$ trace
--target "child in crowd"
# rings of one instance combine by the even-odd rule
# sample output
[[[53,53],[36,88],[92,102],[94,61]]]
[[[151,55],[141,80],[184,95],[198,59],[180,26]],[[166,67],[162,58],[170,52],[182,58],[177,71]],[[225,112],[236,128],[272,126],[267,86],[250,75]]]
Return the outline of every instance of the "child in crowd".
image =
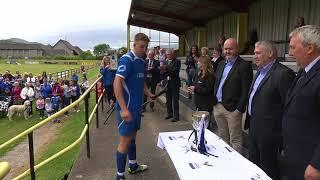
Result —
[[[51,101],[53,108],[54,112],[58,112],[60,108],[60,104],[61,100],[59,96],[56,96],[58,95],[54,93],[52,97],[51,96]]]
[[[55,113],[59,111],[60,107],[60,103],[61,101],[59,95],[58,97],[56,93],[53,93],[53,96],[51,98],[51,102],[53,110],[53,113]],[[56,122],[60,123],[60,120],[59,119],[55,119],[54,122]]]
[[[53,113],[53,109],[52,104],[50,100],[50,98],[46,98],[45,101],[45,108],[47,116],[48,117],[52,115]]]
[[[83,75],[82,80],[83,81],[81,85],[81,93],[83,94],[90,86],[89,81],[87,79],[86,75]]]
[[[37,100],[36,102],[36,106],[39,112],[40,119],[43,119],[44,117],[45,103],[45,102],[42,96],[40,95]]]

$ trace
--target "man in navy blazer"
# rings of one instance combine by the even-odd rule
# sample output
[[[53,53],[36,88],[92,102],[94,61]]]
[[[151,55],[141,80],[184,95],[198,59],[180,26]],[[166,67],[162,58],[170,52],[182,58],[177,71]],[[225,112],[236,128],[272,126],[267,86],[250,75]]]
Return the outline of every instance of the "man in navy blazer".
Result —
[[[320,27],[318,26],[307,25],[298,28],[290,33],[290,54],[296,59],[297,65],[301,67],[301,69],[298,74],[289,90],[284,107],[283,124],[284,152],[284,157],[287,167],[287,174],[290,180],[299,180],[303,179],[312,180],[320,180]]]
[[[156,91],[156,88],[157,84],[160,80],[160,70],[159,68],[160,64],[159,60],[157,60],[153,57],[155,57],[155,53],[154,50],[149,50],[147,55],[147,59],[145,61],[145,81],[147,86],[154,95]],[[154,102],[151,102],[150,105],[151,110],[154,111]],[[147,96],[145,94],[144,98],[144,102],[148,101],[147,100]],[[144,105],[142,111],[146,111],[146,105]]]

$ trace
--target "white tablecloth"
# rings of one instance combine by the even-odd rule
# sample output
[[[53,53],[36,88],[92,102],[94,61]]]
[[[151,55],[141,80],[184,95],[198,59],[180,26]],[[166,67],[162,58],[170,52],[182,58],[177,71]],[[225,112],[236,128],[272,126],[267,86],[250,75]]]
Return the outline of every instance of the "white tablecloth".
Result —
[[[192,151],[188,142],[188,138],[191,132],[191,131],[164,132],[159,134],[157,146],[167,151],[175,167],[179,177],[182,180],[195,180],[199,179],[222,180],[272,180],[261,169],[238,153],[220,138],[210,131],[206,130],[205,135],[209,149],[209,152],[219,157],[203,155],[197,152]]]

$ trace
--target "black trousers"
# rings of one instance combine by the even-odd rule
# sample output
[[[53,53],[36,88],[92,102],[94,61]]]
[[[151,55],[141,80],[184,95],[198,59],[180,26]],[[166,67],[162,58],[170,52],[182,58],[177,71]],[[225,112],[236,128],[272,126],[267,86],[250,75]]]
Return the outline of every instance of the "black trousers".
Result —
[[[284,168],[284,173],[283,173],[287,178],[289,180],[304,180],[304,176],[305,170],[307,167],[307,165],[303,165],[305,166],[299,164],[293,163],[289,163],[286,159],[286,158],[283,159],[285,160],[284,162],[285,170]]]
[[[274,180],[275,180],[279,179],[280,174],[278,162],[280,143],[280,137],[272,137],[272,135],[265,136],[268,138],[260,138],[256,136],[249,132],[249,160],[254,163],[262,169],[269,176]]]
[[[155,94],[156,90],[157,83],[153,83],[155,82],[151,83],[146,83],[147,87],[150,89],[151,93]],[[153,108],[154,106],[154,102],[150,102],[150,108]],[[145,94],[144,96],[144,103],[147,102],[147,98],[148,98]],[[146,109],[146,105],[145,106],[144,104],[143,109]]]
[[[44,109],[38,109],[39,113],[39,115],[42,119],[44,116],[44,110],[46,109],[42,108]]]
[[[171,116],[173,115],[175,118],[179,118],[179,88],[178,86],[174,87],[171,87],[169,85],[166,94],[166,100],[167,114]]]
[[[105,88],[106,96],[108,103],[110,103],[110,100],[113,100],[114,103],[116,99],[115,98],[114,92],[113,85],[105,85],[104,88]]]

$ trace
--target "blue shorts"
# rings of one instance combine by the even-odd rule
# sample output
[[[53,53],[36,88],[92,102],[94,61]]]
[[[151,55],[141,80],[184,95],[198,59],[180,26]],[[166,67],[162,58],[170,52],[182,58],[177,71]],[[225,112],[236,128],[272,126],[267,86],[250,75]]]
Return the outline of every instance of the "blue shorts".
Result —
[[[129,122],[122,120],[120,113],[121,112],[117,110],[116,112],[117,116],[118,125],[118,129],[121,136],[128,136],[132,134],[133,132],[137,132],[140,129],[141,125],[141,111],[130,111],[133,119]]]

